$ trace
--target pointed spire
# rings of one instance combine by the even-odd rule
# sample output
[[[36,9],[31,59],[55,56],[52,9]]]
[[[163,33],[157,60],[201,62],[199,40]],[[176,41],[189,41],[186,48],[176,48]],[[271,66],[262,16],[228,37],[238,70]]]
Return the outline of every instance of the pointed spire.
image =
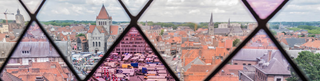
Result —
[[[230,17],[228,20],[228,26],[230,29]]]
[[[146,19],[145,26],[148,26],[147,21]]]
[[[279,29],[281,29],[282,23],[281,25],[281,20],[278,28]]]
[[[17,12],[17,14],[20,14],[20,11],[18,7]]]
[[[209,24],[210,22],[210,24],[213,23],[213,13],[211,11],[211,16]]]
[[[105,8],[104,4],[103,4],[98,16],[97,15],[97,19],[111,19],[111,18]]]

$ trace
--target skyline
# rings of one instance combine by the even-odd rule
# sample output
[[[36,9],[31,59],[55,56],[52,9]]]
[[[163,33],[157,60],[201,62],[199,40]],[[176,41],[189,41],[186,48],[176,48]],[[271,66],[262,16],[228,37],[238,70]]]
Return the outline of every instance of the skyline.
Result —
[[[155,0],[145,12],[140,19],[140,21],[166,22],[208,22],[210,18],[210,13],[213,12],[213,22],[226,22],[229,18],[233,21],[242,22],[255,22],[255,19],[252,17],[250,12],[245,7],[241,1],[237,0],[205,0],[201,2],[197,1],[181,0]],[[100,0],[102,1],[91,0],[75,1],[77,0],[69,1],[59,0],[55,1],[51,0],[46,2],[40,11],[37,17],[40,21],[61,20],[73,20],[82,21],[80,20],[94,21],[99,12],[98,12],[103,3],[106,8],[108,13],[112,16],[114,21],[128,21],[130,20],[117,0]],[[289,1],[285,7],[279,12],[270,22],[286,21],[290,22],[292,21],[296,22],[303,21],[320,21],[316,13],[320,13],[320,3],[315,0],[309,0],[304,2],[302,1]],[[25,16],[25,20],[28,21],[30,18],[25,11],[18,1],[4,1],[1,6],[4,9],[0,9],[0,11],[5,11],[5,9],[16,14],[16,10],[20,9],[22,14]],[[132,14],[137,13],[145,3],[146,0],[138,0],[136,1],[124,0],[125,3],[136,4],[134,5],[127,5]],[[15,16],[9,15],[8,18],[9,20],[13,20]],[[35,4],[37,3],[32,1],[27,4]],[[4,19],[4,15],[0,15],[0,19]],[[59,6],[57,7],[51,7],[53,6]],[[162,11],[164,13],[158,13]]]

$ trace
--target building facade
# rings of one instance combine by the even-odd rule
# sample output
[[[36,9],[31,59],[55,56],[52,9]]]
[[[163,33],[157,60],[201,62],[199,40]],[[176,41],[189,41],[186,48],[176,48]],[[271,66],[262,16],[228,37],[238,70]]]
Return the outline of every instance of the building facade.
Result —
[[[103,26],[101,26],[91,25],[87,34],[88,44],[89,48],[89,52],[97,53],[98,52],[105,52],[106,50],[107,44],[107,40],[106,42],[108,35],[108,34],[106,30],[105,30]]]
[[[105,5],[103,5],[97,17],[96,18],[96,25],[90,25],[89,30],[87,34],[88,45],[89,47],[89,52],[95,52],[93,53],[102,52],[106,52],[106,51],[113,43],[113,42],[116,38],[116,36],[120,34],[124,29],[124,28],[118,25],[112,25],[112,18],[108,13],[104,6]]]
[[[110,16],[109,15],[106,10],[104,6],[105,5],[103,5],[98,16],[96,18],[96,25],[99,26],[103,26],[103,28],[105,28],[107,33],[110,33],[110,27],[112,24],[112,17]]]
[[[25,26],[25,23],[23,15],[20,14],[20,10],[18,8],[17,13],[15,16],[16,20],[16,23],[21,25],[22,27]]]
[[[211,16],[210,21],[208,25],[208,30],[209,28],[208,33],[210,35],[214,35],[214,27],[213,16],[212,18],[213,14],[211,12]]]
[[[9,28],[8,25],[0,25],[0,33],[5,33],[9,32]]]
[[[141,35],[136,28],[131,28],[129,32],[125,35],[121,41],[116,47],[114,50],[114,52],[117,52],[119,54],[132,53],[130,54],[140,53],[144,54],[148,53],[152,53],[152,51],[148,44],[145,41]]]

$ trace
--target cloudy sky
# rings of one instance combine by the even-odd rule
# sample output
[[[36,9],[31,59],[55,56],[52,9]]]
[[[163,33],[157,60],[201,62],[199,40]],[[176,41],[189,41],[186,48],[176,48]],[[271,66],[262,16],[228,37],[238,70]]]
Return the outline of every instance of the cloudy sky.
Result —
[[[140,21],[170,22],[208,22],[210,18],[210,14],[213,13],[213,20],[216,22],[226,22],[229,18],[233,21],[249,21],[251,22],[255,20],[244,6],[240,0],[154,0],[152,4],[143,15],[140,19]],[[57,20],[94,20],[98,14],[103,4],[104,4],[109,14],[113,17],[113,21],[129,21],[128,17],[119,3],[118,0],[47,0],[47,1],[40,11],[37,17],[40,21]],[[271,21],[320,21],[320,16],[317,14],[320,14],[320,1],[316,0],[290,0],[287,4]],[[9,12],[12,12],[16,14],[16,10],[19,8],[24,15],[26,20],[31,19],[27,15],[18,1],[8,0],[0,0],[0,12],[4,12],[7,8]],[[129,9],[133,14],[137,14],[144,5],[147,0],[123,0]],[[27,0],[25,4],[32,5],[33,7],[37,6],[39,0]],[[8,19],[14,19],[14,16],[8,15]],[[0,15],[0,19],[4,19],[4,14]]]

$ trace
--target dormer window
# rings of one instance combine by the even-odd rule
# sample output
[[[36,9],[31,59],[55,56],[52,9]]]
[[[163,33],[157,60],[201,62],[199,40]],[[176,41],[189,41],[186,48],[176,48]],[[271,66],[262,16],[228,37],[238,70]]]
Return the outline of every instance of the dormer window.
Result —
[[[22,47],[21,53],[24,54],[30,54],[31,50],[31,47],[23,46],[25,47]]]

